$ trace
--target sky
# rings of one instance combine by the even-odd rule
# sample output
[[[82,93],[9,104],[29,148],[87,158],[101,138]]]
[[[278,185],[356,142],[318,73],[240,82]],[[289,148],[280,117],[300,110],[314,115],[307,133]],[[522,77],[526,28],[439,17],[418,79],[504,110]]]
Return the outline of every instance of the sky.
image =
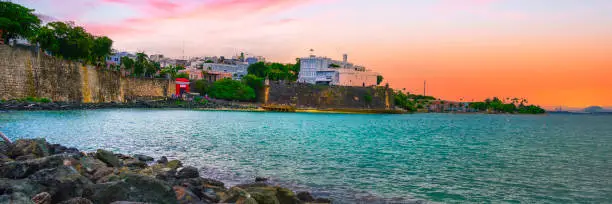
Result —
[[[294,62],[296,58],[312,54],[339,59],[347,52],[350,61],[382,74],[391,87],[415,93],[423,93],[423,82],[427,80],[427,94],[448,100],[465,101],[476,101],[495,96],[528,98],[529,102],[549,108],[558,107],[612,106],[612,1],[608,0],[346,0],[12,0],[33,9],[47,21],[72,21],[97,35],[107,35],[115,41],[114,48],[123,51],[144,51],[148,54],[162,54],[176,58],[213,55],[232,56],[241,52],[256,56],[265,56],[269,61]]]

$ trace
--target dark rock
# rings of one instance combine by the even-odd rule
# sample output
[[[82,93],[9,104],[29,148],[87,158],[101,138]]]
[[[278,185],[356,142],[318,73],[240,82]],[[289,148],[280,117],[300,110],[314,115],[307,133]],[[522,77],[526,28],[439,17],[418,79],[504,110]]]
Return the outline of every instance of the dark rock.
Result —
[[[253,198],[252,198],[250,194],[244,190],[238,187],[233,187],[229,189],[227,193],[220,202],[221,203],[233,203],[252,204],[258,204],[258,202]]]
[[[162,164],[167,164],[168,162],[168,161],[167,157],[163,156],[156,162]]]
[[[51,144],[50,146],[49,144],[49,149],[52,155],[53,154],[60,154],[64,152],[67,148],[59,144]]]
[[[220,199],[216,194],[215,190],[219,191],[223,191],[226,189],[218,187],[209,185],[207,180],[198,176],[197,178],[179,179],[173,184],[176,186],[182,186],[187,188],[197,196],[201,198],[202,201],[206,202],[217,203]]]
[[[116,201],[133,201],[140,202],[163,203],[176,203],[176,196],[172,188],[161,181],[150,177],[133,174],[124,174],[126,175],[121,175],[123,179],[119,181],[93,185],[92,194],[88,197],[95,203],[110,203]]]
[[[0,178],[0,203],[34,203],[31,198],[35,196],[37,193],[41,192],[42,186],[26,179],[16,180],[8,179],[4,178]]]
[[[32,198],[32,201],[36,204],[51,204],[52,201],[51,196],[52,195],[47,192],[43,192],[36,195]]]
[[[40,184],[45,187],[46,191],[50,193],[52,196],[53,203],[57,203],[63,201],[68,200],[75,197],[82,197],[85,189],[90,188],[93,184],[91,181],[79,174],[76,170],[71,167],[65,166],[62,166],[54,168],[44,169],[37,172],[27,178],[32,181]]]
[[[120,162],[118,158],[112,152],[100,149],[98,149],[95,155],[97,159],[98,159],[107,164],[108,166],[113,167],[120,167]]]
[[[107,176],[113,174],[114,170],[113,168],[108,167],[104,166],[106,167],[101,167],[95,170],[95,172],[89,177],[92,181],[97,182],[102,178]]]
[[[15,160],[18,161],[23,161],[27,160],[36,159],[37,157],[38,156],[31,154],[27,154],[29,155],[24,155],[16,157]]]
[[[35,155],[35,157],[43,157],[48,156],[50,155],[49,148],[44,138],[39,138],[41,139],[21,139],[14,142],[13,142],[11,146],[10,157],[15,158],[26,155]]]
[[[204,188],[200,193],[203,195],[199,196],[203,199],[202,200],[212,203],[218,203],[220,200],[220,198],[217,192],[222,192],[226,189],[218,189],[208,188]],[[217,190],[219,191],[214,191]]]
[[[0,163],[3,163],[13,161],[11,158],[4,154],[0,153]]]
[[[148,162],[152,161],[155,159],[152,157],[148,156],[139,154],[135,154],[134,157],[141,161]]]
[[[199,173],[198,169],[192,166],[185,166],[187,167],[179,168],[176,174],[176,177],[180,179],[191,178],[195,178],[199,177]]]
[[[2,140],[0,140],[0,154],[6,155],[10,154],[10,146],[12,146],[8,143]]]
[[[173,189],[176,195],[176,200],[177,200],[179,204],[204,204],[204,202],[196,195],[187,188],[180,186],[174,186]]]
[[[130,167],[133,168],[146,168],[148,165],[144,162],[140,160],[132,158],[133,159],[127,159],[123,161],[124,166]]]
[[[150,204],[148,203],[138,202],[124,201],[116,201],[109,204]]]
[[[69,148],[67,148],[64,153],[80,153],[80,152],[77,148],[71,147]]]
[[[57,167],[63,165],[65,160],[73,159],[79,157],[79,155],[69,154],[60,154],[31,160],[7,162],[0,166],[0,177],[6,178],[19,179],[27,177],[37,171],[42,169],[49,168]]]
[[[157,164],[146,168],[147,169],[141,171],[141,173],[148,174],[150,173],[150,175],[156,178],[173,184],[176,179],[176,169],[173,169],[165,167],[165,165],[161,164]],[[143,173],[146,172],[148,173]]]
[[[80,197],[76,197],[78,198],[73,198],[62,202],[58,204],[93,204],[93,202],[88,199]]]
[[[135,159],[130,156],[121,154],[120,154],[115,154],[116,157],[122,160],[124,160]]]
[[[306,202],[310,202],[314,201],[314,197],[308,192],[298,192],[297,194],[297,198],[302,201]]]
[[[95,158],[95,153],[94,155],[90,155],[80,158],[80,160],[79,161],[82,167],[87,173],[92,174],[100,169],[110,168],[106,166],[108,165],[107,164]]]
[[[263,177],[256,177],[255,180],[255,182],[266,182],[270,179]]]

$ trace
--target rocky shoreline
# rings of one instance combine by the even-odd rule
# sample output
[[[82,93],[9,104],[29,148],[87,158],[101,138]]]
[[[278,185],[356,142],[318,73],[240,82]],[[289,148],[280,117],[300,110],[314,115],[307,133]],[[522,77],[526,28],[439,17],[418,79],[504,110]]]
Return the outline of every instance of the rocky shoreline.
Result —
[[[0,143],[0,203],[69,204],[111,203],[119,204],[166,203],[193,204],[224,203],[249,204],[286,204],[331,203],[330,199],[322,198],[315,198],[308,192],[294,192],[289,189],[269,184],[266,178],[254,178],[252,183],[238,185],[228,189],[223,182],[201,177],[199,168],[191,166],[184,166],[180,160],[169,160],[165,157],[155,159],[145,155],[123,155],[100,149],[95,152],[86,153],[74,148],[70,148],[57,144],[51,144],[42,139],[23,139],[12,142],[5,137]]]
[[[169,99],[164,99],[162,100],[141,100],[123,103],[117,103],[113,102],[109,103],[82,103],[60,102],[50,102],[46,103],[40,102],[30,102],[17,100],[13,100],[0,102],[0,111],[8,111],[12,110],[19,111],[56,110],[80,110],[95,109],[118,108],[177,108],[200,109],[228,109],[241,110],[256,109],[257,107],[228,102],[229,103],[217,103],[210,101],[206,103]]]

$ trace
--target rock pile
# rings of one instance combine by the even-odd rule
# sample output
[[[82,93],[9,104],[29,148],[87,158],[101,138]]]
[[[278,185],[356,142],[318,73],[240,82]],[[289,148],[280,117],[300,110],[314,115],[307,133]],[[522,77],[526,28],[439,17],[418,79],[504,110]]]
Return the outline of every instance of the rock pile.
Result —
[[[161,157],[157,162],[151,157],[144,155],[136,155],[132,156],[117,154],[104,150],[98,150],[92,153],[83,153],[74,148],[69,148],[56,144],[49,144],[43,139],[22,139],[12,143],[0,141],[0,203],[71,204],[109,203],[118,204],[162,203],[197,204],[220,203],[253,204],[290,204],[313,203],[332,203],[326,199],[316,199],[306,192],[295,193],[289,189],[265,184],[266,179],[258,178],[256,183],[235,186],[228,189],[221,181],[200,177],[198,168],[190,166],[183,166],[182,162]]]

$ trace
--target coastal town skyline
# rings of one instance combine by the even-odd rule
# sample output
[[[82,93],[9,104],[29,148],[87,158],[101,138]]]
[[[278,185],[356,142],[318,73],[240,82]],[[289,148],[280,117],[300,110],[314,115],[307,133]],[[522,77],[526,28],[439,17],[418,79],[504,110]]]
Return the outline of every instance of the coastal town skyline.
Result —
[[[113,39],[117,50],[145,51],[149,54],[163,54],[172,57],[218,55],[231,56],[242,51],[264,56],[271,61],[294,62],[295,58],[310,55],[309,49],[315,49],[314,54],[338,59],[344,53],[349,53],[352,61],[382,74],[392,87],[421,94],[424,80],[428,83],[427,94],[448,100],[478,101],[488,97],[524,97],[533,103],[548,107],[584,107],[592,105],[612,106],[612,81],[606,79],[612,72],[609,68],[612,62],[605,54],[612,52],[612,31],[604,25],[612,23],[612,15],[604,11],[612,9],[612,2],[593,0],[588,2],[556,1],[538,2],[491,0],[436,1],[429,2],[393,1],[378,3],[359,1],[283,1],[277,0],[249,1],[92,0],[63,2],[74,6],[66,7],[49,0],[20,0],[14,1],[35,9],[48,21],[73,21],[95,34],[106,35]],[[359,12],[371,12],[366,18]]]

